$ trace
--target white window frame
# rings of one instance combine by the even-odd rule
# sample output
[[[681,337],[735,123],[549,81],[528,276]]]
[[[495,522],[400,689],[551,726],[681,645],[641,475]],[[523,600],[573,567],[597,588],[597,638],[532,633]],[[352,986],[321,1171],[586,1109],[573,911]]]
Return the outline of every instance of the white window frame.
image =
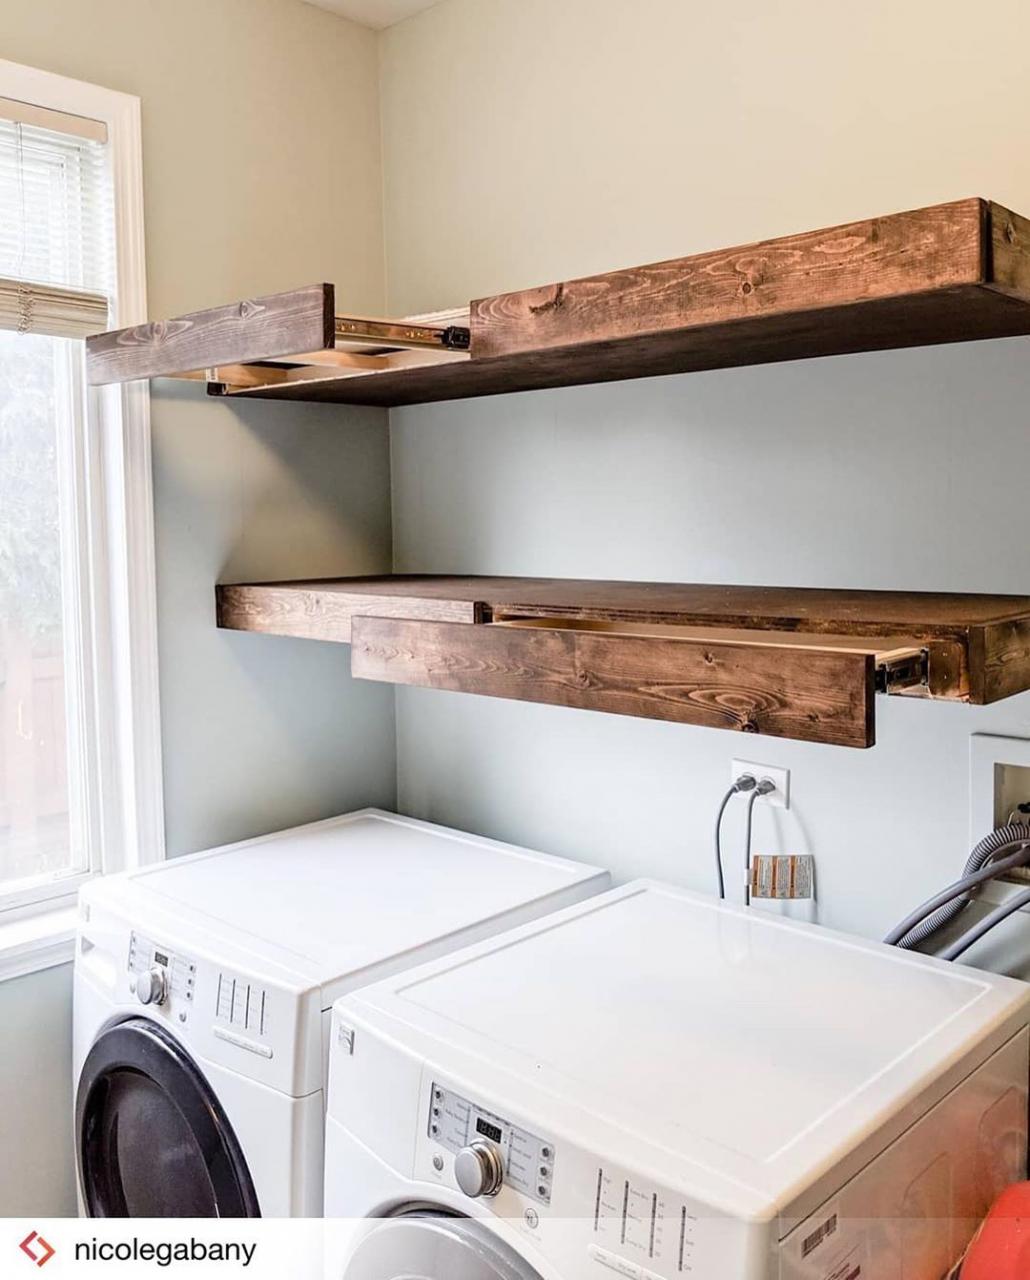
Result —
[[[146,381],[89,390],[83,431],[77,431],[65,468],[84,490],[76,504],[78,563],[78,584],[66,592],[65,616],[80,619],[70,658],[79,664],[76,683],[83,696],[83,733],[68,735],[85,743],[84,793],[73,804],[85,812],[89,869],[38,888],[0,894],[0,980],[69,961],[73,952],[76,896],[81,882],[94,876],[162,860],[164,847],[149,393]],[[0,59],[0,96],[106,124],[114,195],[116,251],[116,313],[110,317],[110,327],[132,326],[147,319],[145,272],[140,101],[137,97]]]

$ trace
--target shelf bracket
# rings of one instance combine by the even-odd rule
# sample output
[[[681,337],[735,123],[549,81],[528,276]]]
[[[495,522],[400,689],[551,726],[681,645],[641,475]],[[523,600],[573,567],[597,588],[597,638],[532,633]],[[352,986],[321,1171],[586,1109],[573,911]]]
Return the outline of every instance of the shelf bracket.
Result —
[[[927,689],[929,682],[929,651],[925,648],[915,652],[885,659],[877,665],[875,684],[877,693],[896,694],[910,691],[914,689]]]

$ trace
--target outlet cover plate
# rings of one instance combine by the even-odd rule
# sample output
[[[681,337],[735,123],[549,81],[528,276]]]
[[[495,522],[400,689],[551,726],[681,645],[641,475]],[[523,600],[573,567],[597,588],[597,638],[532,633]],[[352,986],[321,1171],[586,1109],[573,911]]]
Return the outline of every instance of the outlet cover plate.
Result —
[[[1030,739],[999,735],[975,734],[970,737],[970,813],[969,845],[970,849],[985,835],[1005,822],[1007,815],[998,811],[999,792],[1004,783],[1002,775],[1005,769],[1014,770],[1030,769]],[[1025,879],[1003,880],[987,882],[980,891],[980,900],[999,906],[1027,887]]]
[[[772,806],[789,809],[790,805],[790,769],[735,759],[731,763],[731,782],[735,782],[742,774],[751,774],[759,781],[766,777],[775,783],[777,789],[761,798],[763,802]]]

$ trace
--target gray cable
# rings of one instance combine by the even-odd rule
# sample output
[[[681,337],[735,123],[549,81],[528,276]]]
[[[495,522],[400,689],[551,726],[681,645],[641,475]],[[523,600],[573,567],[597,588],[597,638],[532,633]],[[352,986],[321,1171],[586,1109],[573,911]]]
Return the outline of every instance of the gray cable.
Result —
[[[757,785],[757,781],[751,774],[743,774],[734,783],[725,794],[719,806],[715,827],[715,854],[719,899],[725,899],[725,886],[721,847],[721,827],[725,811],[731,799],[736,795],[743,792],[753,790]]]
[[[968,906],[969,898],[959,893],[945,897],[942,905],[935,909],[926,904],[907,918],[911,922],[906,930],[896,927],[885,940],[907,949],[916,946],[930,937],[958,916]],[[1021,841],[1030,841],[1030,826],[1013,822],[991,832],[976,844],[967,859],[963,872],[963,878],[976,872]]]
[[[1025,837],[1018,845],[1016,851],[987,865],[972,873],[964,876],[925,902],[891,930],[884,939],[885,943],[909,949],[914,945],[915,934],[920,923],[960,898],[967,902],[970,891],[989,880],[1030,862],[1030,846]],[[951,912],[948,918],[953,918],[959,912]],[[924,933],[922,937],[928,937],[930,933]]]
[[[759,798],[775,790],[775,785],[769,778],[763,778],[757,785],[749,797],[747,808],[745,839],[745,905],[750,905],[751,897],[751,869],[753,812],[755,804]]]
[[[1021,892],[1004,904],[983,918],[978,924],[940,953],[940,958],[947,960],[954,960],[971,946],[1004,920],[1025,906],[1030,905],[1030,888]]]

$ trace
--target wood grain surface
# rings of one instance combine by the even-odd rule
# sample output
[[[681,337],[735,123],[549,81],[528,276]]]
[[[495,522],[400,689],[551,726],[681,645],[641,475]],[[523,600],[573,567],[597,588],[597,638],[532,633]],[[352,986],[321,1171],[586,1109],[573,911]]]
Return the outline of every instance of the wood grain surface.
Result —
[[[283,293],[251,299],[178,317],[100,334],[86,340],[88,382],[94,385],[176,374],[218,366],[258,361],[330,347],[334,344],[334,293],[332,284],[319,284]]]
[[[340,360],[333,375],[320,367],[291,369],[281,377],[267,365],[307,351],[312,366],[332,363],[313,356],[333,347],[332,286],[324,285],[98,336],[87,341],[90,381],[112,382],[265,361],[264,375],[208,381],[212,395],[394,406],[860,352],[1030,334],[1030,222],[995,203],[975,198],[479,299],[471,305],[472,354],[441,362]]]
[[[682,623],[863,635],[944,636],[964,633],[970,626],[1030,618],[1030,596],[991,594],[881,591],[741,585],[458,575],[392,575],[382,576],[223,585],[216,589],[221,600],[231,600],[248,629],[256,629],[270,609],[318,611],[334,607],[334,597],[372,598],[371,605],[418,610],[478,605],[484,618],[556,616]],[[396,616],[427,617],[423,612]],[[351,605],[337,603],[344,614]]]
[[[226,585],[216,588],[217,625],[222,628],[345,643],[350,643],[352,619],[368,615],[473,623],[480,619],[474,601],[404,595],[374,591],[324,589],[314,582],[301,591],[289,585],[256,587],[240,585]]]
[[[988,276],[991,287],[1021,299],[1030,298],[1030,220],[992,202],[990,206],[990,258],[988,270]]]
[[[747,320],[518,353],[415,368],[370,372],[336,380],[292,378],[288,383],[232,392],[242,397],[392,407],[726,368],[768,364],[878,350],[897,349],[1026,335],[1030,332],[1030,299],[980,284],[935,290],[925,294],[864,301],[810,311],[758,316]]]
[[[592,710],[855,747],[868,747],[874,742],[873,659],[869,654],[843,650],[789,649],[568,629],[481,626],[362,617],[353,621],[352,670],[355,677]]]
[[[349,643],[353,617],[372,616],[472,623],[518,619],[553,619],[556,626],[571,619],[742,629],[765,634],[765,644],[779,634],[808,644],[810,637],[853,637],[871,647],[873,639],[901,643],[923,642],[929,654],[928,688],[908,695],[990,702],[1030,688],[1030,598],[1004,595],[858,591],[828,589],[465,576],[398,575],[394,576],[281,583],[224,585],[217,588],[218,619],[220,627]]]
[[[618,339],[859,303],[985,282],[985,201],[971,199],[548,285],[473,301],[471,309],[472,352],[476,357],[495,356]]]
[[[991,624],[973,635],[970,653],[970,669],[972,684],[971,701],[978,703],[991,703],[1030,689],[1030,616]]]

